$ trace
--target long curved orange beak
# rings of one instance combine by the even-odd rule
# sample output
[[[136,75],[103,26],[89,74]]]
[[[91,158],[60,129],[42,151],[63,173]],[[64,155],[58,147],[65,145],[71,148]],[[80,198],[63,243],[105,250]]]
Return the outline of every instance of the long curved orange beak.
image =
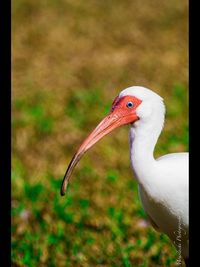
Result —
[[[70,163],[64,176],[61,188],[61,195],[63,196],[65,193],[71,175],[74,168],[81,158],[86,151],[90,148],[102,138],[113,130],[118,127],[126,124],[131,123],[139,119],[136,114],[135,112],[124,111],[123,109],[119,108],[116,109],[111,111],[97,126],[84,141],[81,145],[78,150],[73,157]]]

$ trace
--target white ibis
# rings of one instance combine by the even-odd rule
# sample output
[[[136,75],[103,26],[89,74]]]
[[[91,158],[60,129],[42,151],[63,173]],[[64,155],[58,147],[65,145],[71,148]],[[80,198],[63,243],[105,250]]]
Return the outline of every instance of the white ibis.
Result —
[[[134,174],[139,186],[139,193],[143,207],[154,228],[168,235],[177,249],[179,265],[181,264],[181,255],[184,259],[187,266],[188,264],[189,255],[188,248],[189,243],[188,238],[188,226],[189,222],[188,215],[188,172],[189,166],[188,153],[171,153],[155,159],[153,154],[156,143],[163,127],[165,114],[165,107],[162,98],[157,94],[149,89],[138,86],[134,86],[121,91],[119,95],[114,99],[111,109],[108,115],[104,118],[84,141],[71,161],[64,177],[61,189],[61,195],[65,194],[66,188],[72,171],[84,153],[98,141],[113,130],[118,127],[126,124],[130,124],[130,132],[129,136],[130,144],[130,159]]]

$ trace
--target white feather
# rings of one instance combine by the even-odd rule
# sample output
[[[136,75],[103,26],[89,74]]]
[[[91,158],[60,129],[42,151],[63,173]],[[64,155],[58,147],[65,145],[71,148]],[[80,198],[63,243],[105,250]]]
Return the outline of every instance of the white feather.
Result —
[[[181,250],[181,253],[184,258],[188,257],[188,186],[188,181],[189,177],[188,172],[189,166],[188,157],[188,153],[175,153],[166,155],[154,160],[153,153],[155,146],[164,124],[165,110],[163,99],[153,91],[144,87],[134,86],[123,90],[119,95],[120,97],[128,95],[132,95],[143,101],[136,110],[136,112],[140,119],[135,123],[131,125],[129,138],[130,142],[130,153],[131,163],[134,173],[139,185],[139,193],[144,209],[153,222],[158,226],[160,230],[168,235],[177,249]],[[182,237],[178,236],[179,233]]]

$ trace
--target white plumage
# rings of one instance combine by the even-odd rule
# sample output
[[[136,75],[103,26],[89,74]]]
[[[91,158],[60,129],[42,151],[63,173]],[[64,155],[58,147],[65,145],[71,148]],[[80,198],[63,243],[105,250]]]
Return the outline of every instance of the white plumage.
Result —
[[[140,87],[130,87],[121,92],[119,96],[132,95],[136,96],[143,101],[136,111],[140,118],[139,120],[131,125],[130,133],[129,137],[130,141],[130,153],[131,163],[134,173],[139,185],[139,192],[143,207],[155,227],[169,236],[175,246],[179,249],[181,248],[181,253],[184,258],[188,258],[188,212],[188,194],[189,166],[188,153],[171,153],[155,159],[153,155],[154,148],[163,127],[165,110],[162,98],[153,92],[146,88]],[[180,234],[180,226],[182,230]]]

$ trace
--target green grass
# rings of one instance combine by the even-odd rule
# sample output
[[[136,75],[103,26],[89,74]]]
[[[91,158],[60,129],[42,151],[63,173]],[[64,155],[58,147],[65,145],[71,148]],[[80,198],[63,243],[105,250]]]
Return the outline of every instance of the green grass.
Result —
[[[131,85],[142,85],[152,88],[164,98],[167,109],[165,126],[155,150],[155,157],[171,152],[188,150],[188,100],[187,51],[187,3],[171,0],[160,3],[160,1],[116,1],[114,5],[112,1],[48,1],[18,0],[12,4],[12,29],[13,33],[12,54],[13,67],[12,82],[13,88],[12,109],[12,266],[105,266],[120,267],[137,266],[141,267],[166,266],[175,266],[177,254],[169,239],[163,234],[154,231],[150,225],[145,225],[147,218],[138,197],[137,184],[133,176],[129,161],[128,127],[122,127],[101,141],[85,155],[75,170],[65,197],[60,197],[60,187],[63,175],[70,160],[79,145],[82,141],[108,111],[113,100],[120,90]]]

